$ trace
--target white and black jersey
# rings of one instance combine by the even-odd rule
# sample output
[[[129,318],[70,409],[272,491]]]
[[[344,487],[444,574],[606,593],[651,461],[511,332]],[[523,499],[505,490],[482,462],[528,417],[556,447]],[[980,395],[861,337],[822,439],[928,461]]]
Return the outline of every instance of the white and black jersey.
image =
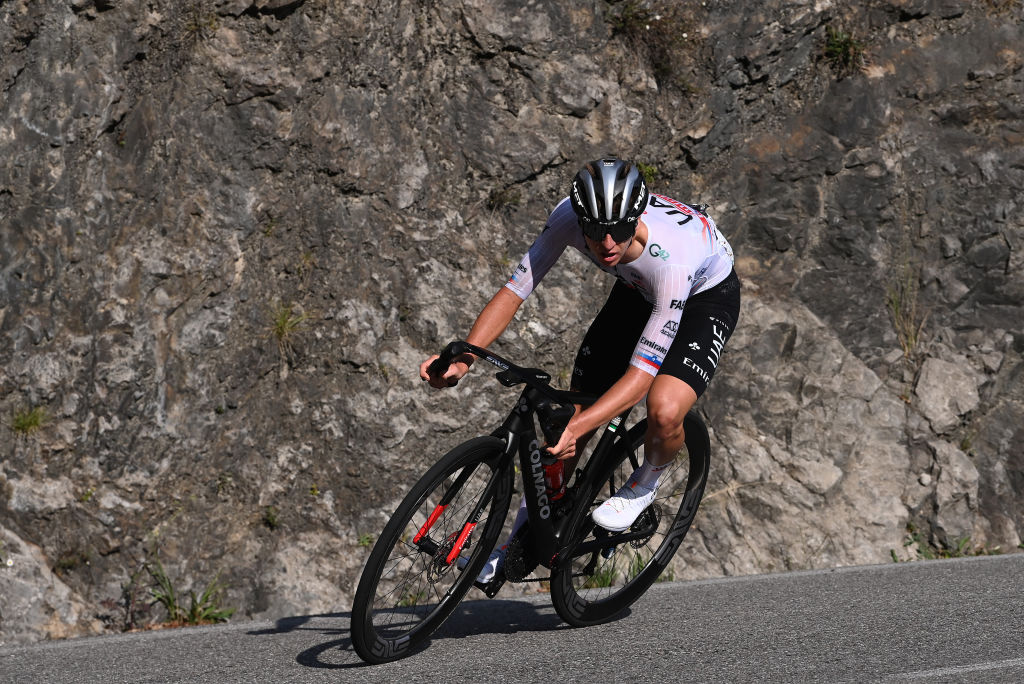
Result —
[[[733,271],[733,251],[710,217],[693,207],[664,196],[653,194],[641,219],[649,231],[643,255],[632,261],[609,267],[600,264],[588,248],[568,198],[562,200],[548,218],[545,228],[513,273],[506,287],[525,300],[569,245],[574,247],[601,269],[613,275],[627,287],[637,291],[650,306],[646,321],[638,337],[632,337],[633,348],[629,364],[653,375],[658,374],[680,329],[680,323],[687,300],[702,293],[710,291],[728,278]]]

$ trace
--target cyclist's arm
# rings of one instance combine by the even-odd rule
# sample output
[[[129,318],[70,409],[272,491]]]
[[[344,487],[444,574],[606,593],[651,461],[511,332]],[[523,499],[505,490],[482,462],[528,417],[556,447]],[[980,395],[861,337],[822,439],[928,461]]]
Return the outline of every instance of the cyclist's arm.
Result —
[[[502,287],[492,298],[480,313],[471,329],[466,341],[477,346],[487,348],[500,336],[511,322],[524,300],[507,287]]]
[[[658,270],[651,281],[656,300],[649,319],[638,341],[626,373],[591,406],[578,412],[569,423],[569,435],[563,437],[551,452],[565,458],[572,456],[576,448],[568,443],[573,439],[586,435],[597,429],[623,411],[639,402],[647,393],[673,341],[681,315],[690,273],[685,267],[671,265]]]
[[[575,239],[582,240],[574,214],[566,197],[549,217],[544,230],[534,242],[507,282],[481,311],[467,338],[468,342],[485,348],[492,344],[508,326],[521,305],[564,251],[567,245]],[[421,378],[429,381],[432,386],[440,388],[455,385],[468,371],[473,362],[473,356],[465,353],[455,361],[441,378],[431,378],[426,369],[436,356],[421,364],[420,371]]]
[[[654,376],[638,368],[630,366],[622,377],[618,380],[592,405],[578,412],[569,424],[572,431],[577,437],[597,429],[628,408],[640,402],[647,393],[654,380]]]
[[[509,325],[524,300],[506,287],[502,287],[492,298],[477,317],[466,340],[470,343],[485,348],[492,344]],[[467,374],[474,360],[473,355],[467,353],[456,358],[444,374],[439,378],[432,378],[427,371],[428,366],[439,356],[434,355],[421,364],[420,375],[423,380],[429,381],[432,386],[439,388],[456,385],[460,379]]]

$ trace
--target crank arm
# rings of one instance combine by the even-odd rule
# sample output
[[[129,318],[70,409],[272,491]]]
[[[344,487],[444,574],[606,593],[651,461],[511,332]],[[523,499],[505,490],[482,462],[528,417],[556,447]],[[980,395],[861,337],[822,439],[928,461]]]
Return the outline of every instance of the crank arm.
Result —
[[[571,558],[579,557],[611,547],[620,545],[635,540],[650,537],[657,529],[653,526],[648,526],[639,530],[613,534],[609,536],[596,539],[586,542],[572,549],[572,553]]]

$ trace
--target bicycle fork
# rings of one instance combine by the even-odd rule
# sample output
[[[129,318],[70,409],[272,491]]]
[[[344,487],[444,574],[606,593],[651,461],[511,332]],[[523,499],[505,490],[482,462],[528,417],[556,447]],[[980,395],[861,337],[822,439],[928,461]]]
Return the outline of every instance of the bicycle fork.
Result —
[[[464,468],[455,481],[432,511],[427,520],[414,537],[412,541],[417,548],[434,557],[443,547],[429,537],[430,532],[454,498],[480,465],[476,464]],[[450,566],[456,561],[467,544],[472,532],[479,522],[486,504],[494,494],[499,478],[491,477],[481,495],[474,506],[443,560],[445,566]]]

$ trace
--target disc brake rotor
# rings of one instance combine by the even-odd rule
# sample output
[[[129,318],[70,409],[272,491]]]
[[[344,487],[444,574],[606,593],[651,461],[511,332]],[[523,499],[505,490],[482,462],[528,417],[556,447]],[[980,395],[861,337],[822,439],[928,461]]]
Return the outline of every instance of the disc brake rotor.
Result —
[[[630,528],[630,532],[638,532],[649,529],[649,533],[645,536],[631,540],[629,543],[633,548],[638,549],[646,545],[654,535],[657,530],[660,523],[661,515],[661,507],[657,504],[652,504],[640,515]]]
[[[452,565],[446,562],[447,557],[453,548],[459,534],[458,532],[452,532],[439,547],[433,557],[428,570],[428,581],[435,583],[449,573],[458,562],[458,558]],[[465,546],[469,545],[468,538]]]

